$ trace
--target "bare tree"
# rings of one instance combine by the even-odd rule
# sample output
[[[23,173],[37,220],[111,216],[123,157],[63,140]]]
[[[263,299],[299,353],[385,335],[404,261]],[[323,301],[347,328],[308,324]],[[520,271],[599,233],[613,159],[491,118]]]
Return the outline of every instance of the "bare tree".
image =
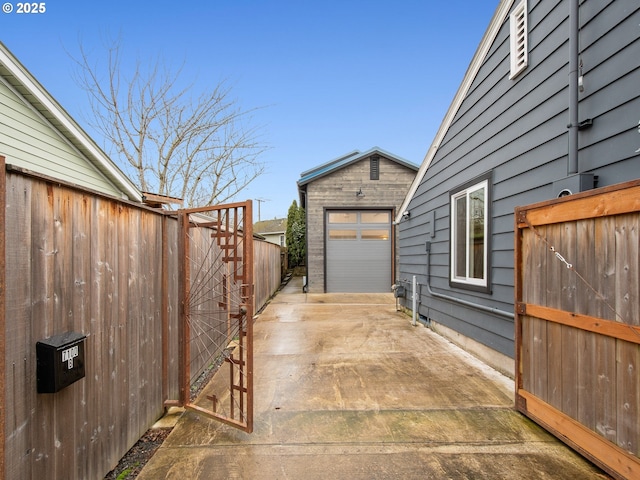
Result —
[[[92,63],[89,56],[81,45],[76,78],[78,83],[89,95],[92,118],[88,120],[92,127],[103,134],[120,161],[122,168],[138,181],[141,190],[184,199],[187,206],[202,206],[223,203],[230,200],[264,171],[264,165],[259,158],[267,147],[260,142],[257,129],[253,127],[246,129],[244,123],[249,122],[254,110],[244,111],[239,108],[236,100],[230,97],[230,90],[224,81],[195,98],[191,96],[193,86],[179,87],[182,67],[174,73],[160,61],[155,61],[146,72],[138,59],[129,78],[125,78],[121,55],[121,44],[118,40],[107,47],[107,59],[103,64]]]

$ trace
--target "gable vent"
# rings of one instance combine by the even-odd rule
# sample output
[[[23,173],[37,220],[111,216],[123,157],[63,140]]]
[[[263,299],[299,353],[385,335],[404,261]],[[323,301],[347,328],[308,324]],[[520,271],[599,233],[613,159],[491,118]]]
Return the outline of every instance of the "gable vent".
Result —
[[[370,180],[379,180],[379,158],[381,158],[377,155],[375,155],[370,157]]]
[[[510,16],[510,45],[511,49],[510,58],[510,79],[514,78],[522,72],[526,67],[528,63],[527,28],[527,22],[526,1],[523,0],[514,10]]]

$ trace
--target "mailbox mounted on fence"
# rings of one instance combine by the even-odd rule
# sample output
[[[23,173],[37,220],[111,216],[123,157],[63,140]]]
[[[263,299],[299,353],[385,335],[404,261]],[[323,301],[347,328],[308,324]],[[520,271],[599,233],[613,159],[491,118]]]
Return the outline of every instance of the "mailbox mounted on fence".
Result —
[[[84,347],[86,336],[75,332],[67,332],[36,342],[37,368],[37,393],[55,393],[84,377],[85,373]]]

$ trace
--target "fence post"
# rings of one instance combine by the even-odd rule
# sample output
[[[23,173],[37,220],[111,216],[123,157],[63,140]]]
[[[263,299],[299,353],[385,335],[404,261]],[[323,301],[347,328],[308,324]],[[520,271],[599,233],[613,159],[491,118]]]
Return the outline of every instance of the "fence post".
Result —
[[[6,439],[5,428],[6,406],[5,369],[5,346],[6,342],[5,333],[5,247],[6,183],[5,156],[0,156],[0,363],[0,478],[5,478],[5,443]]]
[[[178,213],[179,224],[178,229],[178,272],[179,320],[178,329],[179,347],[178,351],[179,365],[179,399],[180,405],[185,405],[189,403],[190,399],[190,350],[189,346],[190,332],[188,324],[189,308],[187,300],[189,296],[189,285],[190,281],[189,270],[189,214],[181,209]]]

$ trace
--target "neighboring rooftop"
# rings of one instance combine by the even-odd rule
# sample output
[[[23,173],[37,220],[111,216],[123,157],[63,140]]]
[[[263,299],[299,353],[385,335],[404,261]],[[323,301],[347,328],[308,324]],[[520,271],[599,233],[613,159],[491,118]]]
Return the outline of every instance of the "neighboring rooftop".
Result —
[[[267,220],[261,221],[254,223],[253,229],[254,233],[262,234],[281,233],[286,231],[287,223],[287,218],[282,218],[278,219]]]

